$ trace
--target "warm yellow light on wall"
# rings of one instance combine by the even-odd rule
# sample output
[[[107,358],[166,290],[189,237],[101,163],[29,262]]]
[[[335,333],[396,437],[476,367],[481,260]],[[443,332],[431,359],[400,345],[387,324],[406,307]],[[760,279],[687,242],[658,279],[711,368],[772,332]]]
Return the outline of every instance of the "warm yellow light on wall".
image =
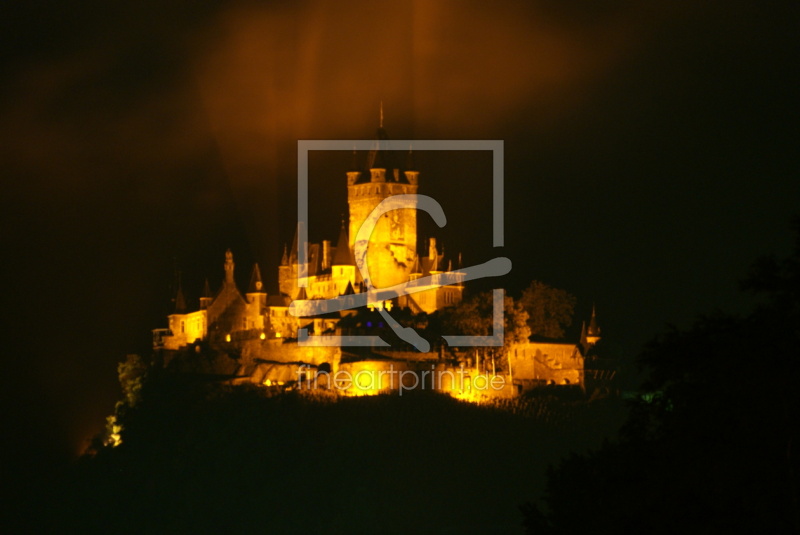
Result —
[[[265,340],[266,336],[265,333],[262,332],[260,335],[260,339],[263,340]]]
[[[226,342],[230,342],[231,340],[231,335],[229,334],[227,334],[225,340],[226,338]]]

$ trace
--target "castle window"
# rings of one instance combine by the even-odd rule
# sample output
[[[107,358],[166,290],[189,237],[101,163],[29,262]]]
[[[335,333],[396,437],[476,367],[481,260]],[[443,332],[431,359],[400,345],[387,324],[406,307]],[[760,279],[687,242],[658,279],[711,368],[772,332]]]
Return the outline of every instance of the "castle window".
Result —
[[[185,322],[181,320],[180,327],[181,334],[184,334],[185,332]]]

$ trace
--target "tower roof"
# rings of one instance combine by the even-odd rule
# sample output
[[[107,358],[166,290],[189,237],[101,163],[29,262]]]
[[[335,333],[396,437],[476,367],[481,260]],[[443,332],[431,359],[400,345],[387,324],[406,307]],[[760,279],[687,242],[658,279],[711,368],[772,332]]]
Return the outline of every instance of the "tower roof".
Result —
[[[343,222],[340,232],[334,256],[331,265],[348,266],[355,265],[355,261],[349,246],[348,234],[345,226]]]
[[[187,312],[187,306],[185,297],[184,293],[182,289],[182,283],[180,273],[178,279],[178,285],[175,300],[175,308],[174,312],[178,314],[183,314]]]
[[[368,165],[368,169],[374,169],[380,168],[389,170],[391,168],[389,155],[387,150],[388,148],[388,134],[382,126],[377,129],[375,148],[372,149],[369,154],[367,163]]]
[[[590,336],[600,336],[600,329],[597,323],[596,316],[595,306],[593,305],[592,315],[589,326],[586,333]]]
[[[258,263],[255,263],[252,272],[248,289],[248,293],[265,293],[263,288],[263,284]]]
[[[299,226],[299,222],[297,227],[295,227],[295,231],[291,247],[289,251],[289,263],[294,264],[298,263],[298,242]]]

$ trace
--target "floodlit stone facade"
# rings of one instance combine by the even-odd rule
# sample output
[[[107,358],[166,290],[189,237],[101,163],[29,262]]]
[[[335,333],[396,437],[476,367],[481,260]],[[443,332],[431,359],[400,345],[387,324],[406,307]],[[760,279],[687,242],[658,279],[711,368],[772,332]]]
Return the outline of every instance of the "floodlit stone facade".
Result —
[[[371,280],[366,282],[355,261],[356,235],[377,204],[394,195],[418,193],[419,176],[409,152],[404,168],[394,165],[385,146],[389,137],[381,126],[375,146],[361,166],[354,151],[352,168],[346,172],[349,218],[342,222],[335,245],[331,240],[305,244],[305,264],[300,266],[297,232],[292,246],[285,249],[277,275],[278,294],[267,295],[258,264],[254,265],[246,293],[239,292],[234,279],[235,262],[231,250],[225,252],[224,282],[213,295],[207,281],[197,310],[189,311],[180,284],[177,292],[175,312],[168,317],[168,328],[153,330],[154,348],[165,366],[175,359],[208,352],[227,355],[230,360],[210,366],[236,382],[253,382],[267,386],[320,387],[350,395],[358,395],[423,388],[439,390],[464,399],[475,400],[494,397],[512,397],[529,388],[547,384],[584,386],[584,354],[600,338],[594,312],[588,333],[585,329],[580,344],[534,343],[516,344],[491,353],[476,351],[444,356],[444,352],[408,354],[395,351],[350,354],[346,348],[306,346],[297,342],[298,329],[304,328],[314,336],[341,335],[343,319],[356,313],[352,309],[306,318],[292,316],[290,305],[293,301],[343,299],[367,291],[369,286],[383,288],[431,276],[432,283],[419,292],[372,304],[369,308],[406,309],[410,314],[432,313],[461,303],[464,284],[436,285],[436,275],[446,272],[462,275],[440,251],[435,238],[429,238],[424,256],[417,254],[417,210],[413,203],[379,217],[370,238],[366,254]]]

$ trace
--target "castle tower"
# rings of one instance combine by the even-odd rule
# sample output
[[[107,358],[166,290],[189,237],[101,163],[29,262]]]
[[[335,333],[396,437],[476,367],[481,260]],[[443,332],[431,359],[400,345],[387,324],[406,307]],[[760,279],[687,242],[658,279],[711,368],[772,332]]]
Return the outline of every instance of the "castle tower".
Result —
[[[178,279],[177,290],[175,300],[175,307],[174,314],[185,314],[187,311],[187,305],[184,293],[182,287],[182,279],[180,271],[178,274]]]
[[[246,297],[247,304],[244,322],[247,328],[252,329],[264,329],[264,323],[263,315],[266,309],[267,297],[263,284],[258,263],[255,263],[253,267]]]
[[[594,305],[593,306],[592,314],[588,329],[586,331],[586,335],[585,337],[587,344],[592,345],[596,344],[601,338],[600,334],[601,331],[597,323],[596,317],[596,313]]]
[[[363,223],[378,204],[390,196],[405,194],[416,194],[418,174],[417,170],[408,170],[401,176],[399,169],[392,164],[391,154],[388,150],[388,136],[383,126],[381,109],[381,124],[378,130],[375,148],[369,152],[367,164],[368,176],[356,170],[347,172],[349,215],[349,249],[353,252],[356,238]],[[373,286],[380,288],[402,283],[407,281],[416,256],[417,237],[416,202],[405,208],[386,213],[377,223],[370,238],[367,259]]]
[[[263,307],[266,303],[266,297],[258,263],[255,263],[251,275],[250,283],[248,287],[247,297],[249,302],[260,301]]]

